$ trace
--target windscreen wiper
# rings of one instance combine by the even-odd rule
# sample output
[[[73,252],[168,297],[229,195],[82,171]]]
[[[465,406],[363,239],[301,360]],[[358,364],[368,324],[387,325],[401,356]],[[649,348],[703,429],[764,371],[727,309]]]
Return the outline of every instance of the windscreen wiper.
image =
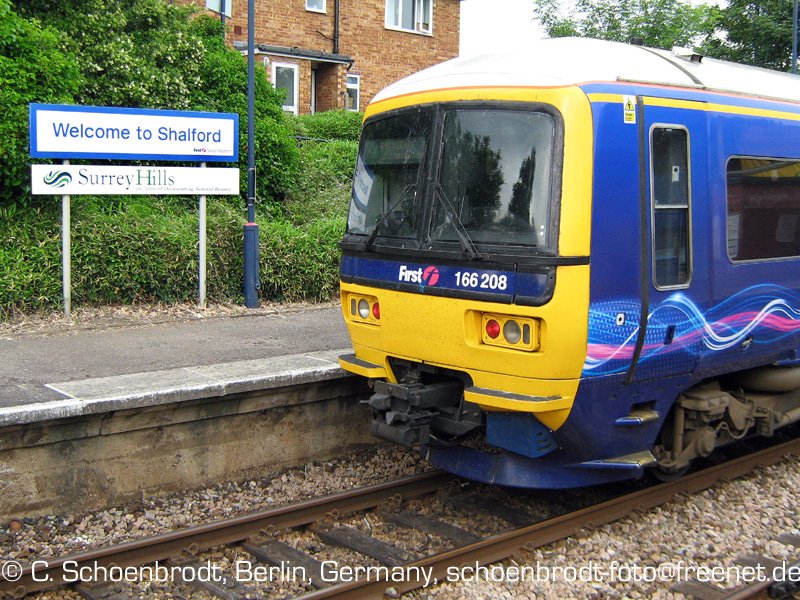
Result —
[[[441,184],[437,183],[435,186],[435,196],[439,199],[441,204],[444,208],[450,222],[453,226],[455,230],[463,250],[471,260],[481,260],[482,256],[471,239],[464,226],[449,200]]]
[[[376,225],[368,237],[363,244],[362,251],[369,251],[378,236],[380,228],[385,224],[392,213],[406,197],[410,191],[414,191],[417,186],[408,186],[403,192],[398,200],[390,207],[388,211],[383,214],[377,222]]]
[[[365,241],[362,246],[362,251],[369,251],[376,239],[378,235],[380,227],[386,222],[388,216],[391,212],[391,210],[382,215],[368,237]]]

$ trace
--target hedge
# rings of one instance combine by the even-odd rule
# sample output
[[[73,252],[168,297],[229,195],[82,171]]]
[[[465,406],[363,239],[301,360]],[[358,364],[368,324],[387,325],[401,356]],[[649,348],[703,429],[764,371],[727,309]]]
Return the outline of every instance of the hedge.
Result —
[[[141,197],[135,200],[112,200],[107,208],[101,210],[92,200],[73,199],[72,238],[72,296],[74,304],[89,304],[189,301],[197,297],[198,280],[197,227],[197,208],[179,199]],[[260,225],[260,252],[261,298],[286,301],[330,299],[337,291],[339,254],[337,245],[344,229],[344,217],[317,220],[300,225],[280,220],[267,221]],[[43,206],[23,212],[12,220],[0,219],[0,316],[22,311],[52,310],[62,303],[60,209],[54,201],[52,206]],[[245,220],[240,211],[224,201],[211,199],[208,204],[208,261],[207,286],[209,301],[242,301],[242,233]]]

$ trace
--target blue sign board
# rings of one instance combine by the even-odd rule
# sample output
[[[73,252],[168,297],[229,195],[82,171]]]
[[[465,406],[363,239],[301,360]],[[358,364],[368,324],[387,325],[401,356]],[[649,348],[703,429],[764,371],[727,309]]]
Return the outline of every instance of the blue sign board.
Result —
[[[43,104],[33,103],[29,107],[30,125],[30,156],[36,158],[86,158],[215,162],[234,162],[238,160],[238,135],[239,115],[230,113],[211,113],[207,112]]]

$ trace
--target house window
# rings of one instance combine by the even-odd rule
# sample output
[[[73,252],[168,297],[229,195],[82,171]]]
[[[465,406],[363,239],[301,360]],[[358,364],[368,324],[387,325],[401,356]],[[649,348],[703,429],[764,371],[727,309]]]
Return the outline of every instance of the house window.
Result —
[[[299,72],[298,65],[290,63],[280,63],[272,62],[272,81],[276,90],[282,90],[286,93],[283,102],[283,110],[297,115],[299,112],[299,102],[298,98],[299,82]]]
[[[433,0],[386,0],[386,13],[385,24],[387,28],[404,30],[413,32],[430,34],[432,31],[432,10]]]
[[[346,80],[346,110],[351,111],[360,111],[360,75],[347,75]]]
[[[657,126],[651,130],[651,168],[653,271],[654,284],[657,289],[672,289],[688,286],[691,276],[690,195],[689,152],[688,132],[684,128],[668,126]]]
[[[206,0],[206,8],[211,11],[218,13],[222,13],[222,8],[224,5],[224,12],[225,16],[230,18],[232,15],[231,7],[234,0]]]
[[[326,0],[306,0],[305,5],[306,10],[310,11],[326,13]]]

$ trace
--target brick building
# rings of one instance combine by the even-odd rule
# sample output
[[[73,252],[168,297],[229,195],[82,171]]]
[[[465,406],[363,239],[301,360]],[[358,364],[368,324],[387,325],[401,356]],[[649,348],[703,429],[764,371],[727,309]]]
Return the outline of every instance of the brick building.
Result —
[[[254,0],[256,60],[263,63],[273,84],[287,93],[286,110],[298,114],[335,109],[362,110],[376,93],[389,84],[407,75],[458,55],[461,0]],[[247,49],[247,0],[198,0],[218,15],[223,1],[228,27],[228,42],[241,50]]]

